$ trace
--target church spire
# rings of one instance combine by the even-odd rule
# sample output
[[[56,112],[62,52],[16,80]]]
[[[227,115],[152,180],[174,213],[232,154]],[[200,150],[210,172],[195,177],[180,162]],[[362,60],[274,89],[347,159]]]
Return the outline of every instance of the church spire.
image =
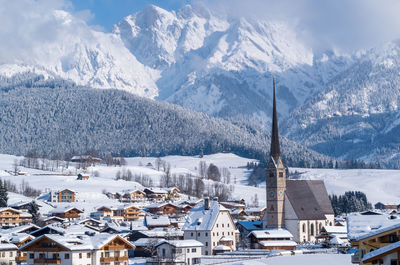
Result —
[[[277,114],[276,105],[275,86],[275,79],[273,79],[273,114],[272,129],[271,138],[270,155],[274,160],[275,162],[279,159],[280,155],[280,147],[279,138],[278,125]]]

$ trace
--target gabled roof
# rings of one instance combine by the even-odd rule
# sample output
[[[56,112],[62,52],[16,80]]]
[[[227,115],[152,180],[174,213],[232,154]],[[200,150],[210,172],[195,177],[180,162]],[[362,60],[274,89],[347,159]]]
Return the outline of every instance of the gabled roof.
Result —
[[[399,241],[383,247],[370,252],[364,255],[363,259],[362,260],[363,263],[369,263],[377,259],[390,254],[398,251],[399,249],[400,251],[400,241]]]
[[[19,213],[23,213],[21,211],[10,207],[2,207],[1,209],[0,207],[0,212],[2,212],[8,210],[13,211]]]
[[[225,207],[221,205],[215,200],[210,200],[210,207],[207,211],[204,206],[204,202],[199,203],[195,207],[191,209],[188,215],[185,223],[182,229],[183,231],[188,230],[211,230],[213,227],[219,215],[220,211],[225,211],[229,212]]]
[[[64,236],[51,234],[47,234],[39,237],[21,247],[20,250],[23,251],[26,249],[29,249],[29,247],[37,242],[46,238],[50,240],[71,251],[76,250],[96,250],[100,249],[113,240],[117,238],[123,241],[132,248],[135,248],[132,244],[120,236],[119,235],[105,234],[97,234],[93,236],[84,236],[80,237],[72,236]]]
[[[400,223],[397,223],[397,224],[390,226],[379,229],[376,230],[366,234],[362,235],[357,238],[356,237],[356,241],[358,241],[372,237],[383,233],[390,232],[392,230],[396,230],[400,229]]]
[[[169,216],[151,216],[147,215],[145,218],[145,222],[146,226],[169,226],[171,223],[169,218],[167,217]]]
[[[0,234],[5,234],[20,233],[24,232],[33,228],[38,229],[36,230],[40,229],[40,227],[36,225],[32,224],[26,224],[28,225],[17,226],[12,228],[6,229],[0,229]]]
[[[161,194],[166,194],[169,193],[165,190],[160,188],[145,188],[144,191],[146,193]]]
[[[62,207],[59,207],[55,208],[51,211],[49,212],[52,213],[65,213],[69,211],[74,209],[81,213],[83,213],[83,211],[75,207],[71,206],[66,206]]]
[[[188,239],[190,240],[171,240],[159,242],[156,246],[157,247],[163,244],[168,244],[176,248],[193,247],[203,247],[203,243],[200,242],[196,240]]]
[[[297,216],[301,220],[326,220],[325,214],[334,214],[326,189],[323,180],[286,180],[286,195],[290,202]]]
[[[249,233],[248,237],[252,235],[256,238],[259,239],[281,238],[288,238],[292,239],[293,237],[293,236],[288,230],[284,229],[267,229],[263,230],[255,230]]]

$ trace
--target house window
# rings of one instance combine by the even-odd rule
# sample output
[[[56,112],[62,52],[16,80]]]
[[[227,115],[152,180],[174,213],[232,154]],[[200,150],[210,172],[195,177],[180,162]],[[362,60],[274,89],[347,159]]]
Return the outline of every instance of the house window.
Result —
[[[190,253],[190,249],[187,249],[187,253]]]
[[[194,253],[196,252],[196,248],[192,248],[191,252]]]
[[[29,253],[29,257],[30,259],[34,259],[34,253]]]
[[[314,224],[311,224],[310,229],[310,233],[313,237],[314,233]]]
[[[198,236],[200,236],[200,232],[198,232]]]
[[[65,253],[64,258],[65,259],[69,259],[70,257],[69,253]]]
[[[208,251],[205,251],[205,255],[208,255]]]
[[[82,253],[79,253],[79,259],[82,259]]]
[[[192,238],[194,234],[193,233],[192,231],[191,234]]]
[[[89,253],[87,253],[87,258],[90,258],[91,256],[91,254]]]
[[[216,224],[217,229],[218,228],[218,224]]]
[[[208,236],[208,232],[205,232],[205,236],[207,237]]]
[[[206,246],[208,246],[208,242],[206,240],[205,245]]]
[[[13,252],[10,252],[10,257],[13,257]]]

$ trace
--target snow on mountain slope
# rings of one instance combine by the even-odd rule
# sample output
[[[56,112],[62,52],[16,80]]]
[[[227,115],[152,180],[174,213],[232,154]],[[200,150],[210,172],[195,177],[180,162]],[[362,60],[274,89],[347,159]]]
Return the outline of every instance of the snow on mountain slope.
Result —
[[[122,41],[113,35],[96,31],[91,28],[83,21],[64,11],[56,10],[51,15],[47,14],[48,18],[57,30],[57,34],[53,39],[45,41],[39,45],[32,45],[29,51],[29,55],[11,60],[6,60],[0,67],[0,75],[9,76],[16,73],[27,72],[34,72],[42,74],[47,77],[59,77],[71,80],[78,84],[102,88],[116,88],[128,91],[138,95],[152,98],[158,95],[157,87],[154,81],[157,79],[158,72],[139,63],[124,45]]]
[[[373,49],[362,55],[355,64],[332,80],[328,85],[325,90],[309,100],[302,106],[292,113],[290,117],[282,127],[285,135],[294,140],[302,142],[320,152],[332,155],[353,159],[363,158],[370,161],[381,161],[387,165],[400,166],[396,161],[399,155],[400,140],[398,136],[399,126],[400,72],[400,41],[395,41],[387,44],[382,47]]]
[[[167,11],[152,5],[137,14],[126,17],[113,28],[113,33],[121,38],[127,47],[141,63],[149,67],[162,71],[157,82],[160,100],[164,100],[212,115],[230,117],[244,116],[258,118],[265,124],[269,118],[272,75],[278,79],[278,100],[281,104],[280,113],[285,116],[295,107],[299,105],[306,99],[320,89],[322,83],[347,66],[349,59],[337,56],[333,53],[321,60],[313,54],[312,50],[301,42],[293,31],[284,22],[244,19],[246,18],[230,18],[213,12],[203,7],[188,5],[177,11]]]

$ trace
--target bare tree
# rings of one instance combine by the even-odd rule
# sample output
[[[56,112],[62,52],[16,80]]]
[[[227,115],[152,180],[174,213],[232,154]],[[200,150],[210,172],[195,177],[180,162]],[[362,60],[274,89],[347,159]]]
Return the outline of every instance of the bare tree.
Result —
[[[16,175],[19,171],[19,168],[18,161],[19,160],[15,159],[13,165],[14,174]]]
[[[199,164],[199,175],[201,178],[205,178],[207,169],[207,165],[205,161],[200,161]]]

